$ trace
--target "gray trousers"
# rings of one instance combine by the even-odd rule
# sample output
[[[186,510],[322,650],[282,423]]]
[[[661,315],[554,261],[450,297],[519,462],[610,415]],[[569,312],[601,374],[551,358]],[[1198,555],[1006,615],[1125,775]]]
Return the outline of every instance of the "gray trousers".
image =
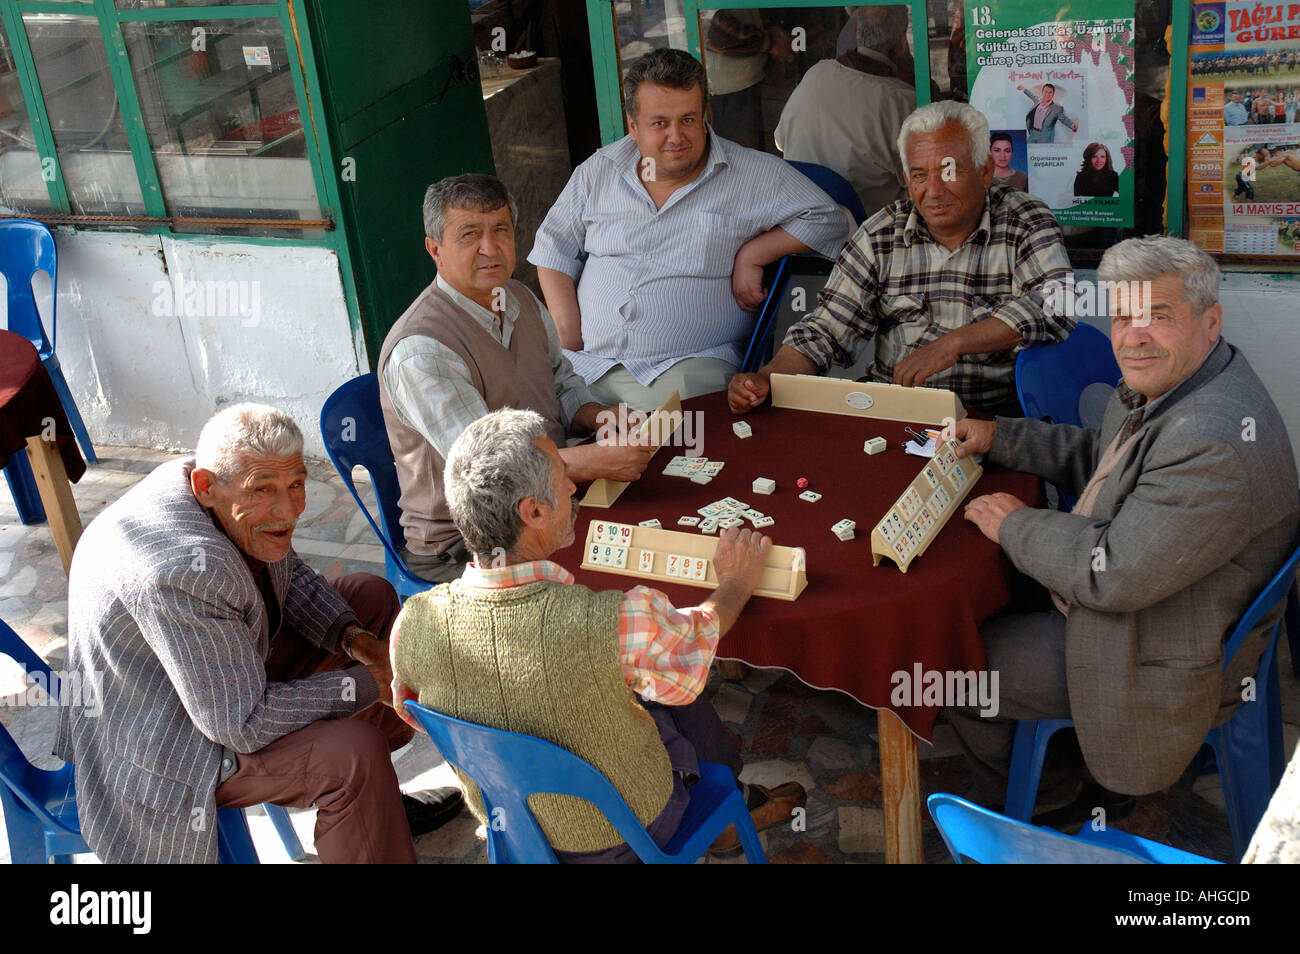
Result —
[[[982,717],[977,707],[948,707],[944,711],[969,762],[975,788],[974,799],[990,807],[1001,808],[1006,796],[1016,724],[1019,719],[1071,719],[1066,673],[1065,633],[1066,619],[1057,609],[1044,612],[1013,613],[995,617],[981,627],[990,672],[998,672],[998,716]],[[1038,790],[1038,807],[1044,811],[1069,803],[1078,794],[1080,783],[1077,744],[1065,732],[1057,734],[1048,752]]]

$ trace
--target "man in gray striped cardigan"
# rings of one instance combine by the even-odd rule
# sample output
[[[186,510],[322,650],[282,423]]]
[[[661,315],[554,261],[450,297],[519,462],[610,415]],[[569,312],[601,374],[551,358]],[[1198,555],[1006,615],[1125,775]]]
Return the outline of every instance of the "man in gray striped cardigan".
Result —
[[[264,803],[317,807],[315,847],[323,862],[415,862],[415,854],[389,752],[410,740],[412,733],[382,701],[392,705],[386,636],[399,605],[386,581],[363,573],[345,578],[334,588],[291,551],[292,531],[306,504],[301,432],[288,416],[262,404],[231,406],[207,422],[193,458],[162,464],[90,524],[76,550],[69,577],[69,665],[95,684],[95,707],[62,708],[55,753],[75,765],[79,820],[88,845],[105,862],[216,862],[216,809]],[[442,797],[454,814],[459,793]]]

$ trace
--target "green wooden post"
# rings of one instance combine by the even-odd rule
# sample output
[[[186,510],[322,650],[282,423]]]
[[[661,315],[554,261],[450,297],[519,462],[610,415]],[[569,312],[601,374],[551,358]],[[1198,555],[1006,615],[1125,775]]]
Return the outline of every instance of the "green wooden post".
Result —
[[[1176,1],[1173,5],[1170,75],[1167,178],[1165,230],[1168,235],[1184,237],[1184,207],[1187,176],[1186,123],[1187,119],[1186,102],[1187,98],[1190,28],[1190,3]]]
[[[613,0],[586,0],[588,24],[593,55],[593,68],[595,76],[595,87],[602,146],[624,137],[626,131],[621,95],[621,79],[617,41],[614,28]]]

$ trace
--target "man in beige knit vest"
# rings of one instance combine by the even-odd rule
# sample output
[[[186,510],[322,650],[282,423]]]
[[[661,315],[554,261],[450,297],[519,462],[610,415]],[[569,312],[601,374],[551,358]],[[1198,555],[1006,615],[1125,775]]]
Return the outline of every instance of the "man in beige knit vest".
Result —
[[[390,329],[379,355],[380,399],[398,474],[405,547],[401,553],[412,573],[434,582],[458,578],[469,557],[446,505],[442,477],[445,458],[454,440],[469,424],[490,411],[505,407],[532,409],[541,414],[575,481],[583,482],[602,477],[625,481],[638,479],[653,451],[621,439],[637,416],[597,403],[564,355],[549,313],[526,286],[510,278],[514,270],[516,206],[502,183],[492,176],[469,174],[446,179],[429,187],[424,200],[425,246],[437,267],[437,277]],[[566,433],[586,434],[608,429],[612,441],[566,448]]]
[[[432,709],[485,725],[544,738],[586,759],[608,778],[661,846],[675,834],[702,760],[726,764],[738,776],[741,764],[736,748],[703,692],[718,640],[733,625],[760,578],[769,539],[754,531],[725,531],[713,561],[720,585],[700,606],[677,610],[661,592],[643,586],[597,593],[572,583],[574,577],[547,557],[574,541],[575,487],[542,416],[530,411],[502,410],[469,425],[453,445],[446,466],[447,497],[454,520],[475,559],[460,579],[409,599],[394,629],[391,645],[396,706],[413,697]],[[635,856],[596,808],[578,799],[540,795],[529,802],[561,862],[635,861]],[[792,782],[771,790],[749,785],[745,795],[757,828],[786,822],[806,798],[802,787]],[[461,775],[473,811],[485,823],[482,799],[472,781]],[[737,841],[729,828],[714,848],[731,851]]]
[[[1123,378],[1098,430],[1020,419],[958,422],[961,455],[984,452],[993,463],[1038,474],[1078,500],[1072,513],[1033,508],[1005,493],[970,499],[964,514],[1023,571],[1047,588],[1053,603],[1044,612],[1004,614],[982,627],[989,669],[1001,673],[998,718],[983,718],[973,709],[947,709],[987,803],[1000,804],[1005,793],[1016,719],[1072,718],[1085,764],[1097,784],[1082,784],[1077,765],[1047,763],[1038,793],[1039,822],[1062,825],[1089,818],[1100,805],[1110,822],[1134,805],[1128,796],[1152,793],[1175,783],[1197,752],[1208,730],[1228,719],[1243,697],[1243,680],[1253,675],[1280,607],[1261,622],[1224,672],[1223,640],[1293,549],[1300,523],[1295,459],[1281,415],[1241,351],[1223,340],[1218,265],[1194,244],[1180,239],[1151,237],[1120,242],[1103,255],[1097,276],[1128,291],[1110,303],[1112,344]]]

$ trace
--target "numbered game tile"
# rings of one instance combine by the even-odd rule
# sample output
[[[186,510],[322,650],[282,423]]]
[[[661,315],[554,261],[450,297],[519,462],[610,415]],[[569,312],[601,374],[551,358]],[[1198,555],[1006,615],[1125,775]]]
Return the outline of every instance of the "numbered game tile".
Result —
[[[642,550],[639,555],[638,562],[638,571],[644,573],[651,573],[653,569],[655,555],[654,551],[646,550]]]

